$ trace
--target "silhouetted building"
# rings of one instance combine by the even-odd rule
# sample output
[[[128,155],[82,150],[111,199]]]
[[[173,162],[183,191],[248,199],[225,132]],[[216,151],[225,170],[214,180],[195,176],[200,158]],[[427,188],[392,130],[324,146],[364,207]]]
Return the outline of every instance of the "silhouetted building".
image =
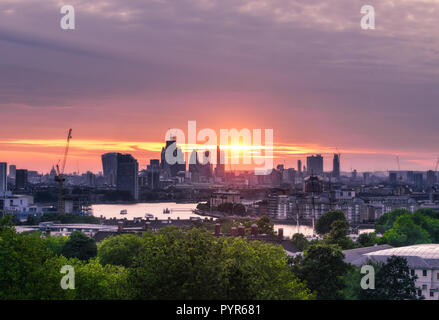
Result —
[[[152,159],[151,158],[150,163],[147,167],[147,183],[149,188],[151,189],[155,189],[159,188],[160,180],[160,163],[159,159]]]
[[[225,169],[225,164],[224,153],[220,150],[220,146],[218,144],[217,149],[217,159],[215,171],[215,176],[223,178],[224,177]]]
[[[332,175],[333,177],[338,179],[340,176],[340,158],[339,154],[334,154],[333,163],[333,170]]]
[[[115,186],[117,183],[117,163],[119,155],[122,155],[119,153],[106,153],[101,156],[102,160],[103,172],[103,174],[108,184],[111,185]]]
[[[17,169],[16,172],[16,179],[15,188],[21,190],[23,190],[27,188],[28,182],[28,170],[24,169]]]
[[[299,159],[297,162],[297,167],[298,167],[297,169],[299,176],[302,174],[302,161]]]
[[[184,154],[181,149],[177,146],[176,137],[171,136],[170,139],[166,141],[166,146],[162,148],[161,157],[161,169],[165,177],[176,177],[178,172],[182,171],[186,171],[186,164],[184,158]],[[169,157],[167,160],[167,153]]]
[[[306,178],[304,185],[304,191],[307,193],[311,193],[318,194],[323,192],[323,185],[322,181],[316,176],[312,175],[310,177]]]
[[[0,194],[1,194],[7,191],[7,163],[5,162],[0,162]]]
[[[389,183],[393,185],[396,185],[397,183],[397,173],[395,172],[389,172]]]
[[[323,158],[321,155],[317,154],[318,155],[315,155],[307,157],[307,173],[310,175],[323,175]]]
[[[117,158],[117,170],[116,189],[120,191],[129,191],[134,200],[137,200],[139,195],[138,180],[138,163],[136,159],[132,155],[128,154],[119,154]]]
[[[415,187],[419,189],[423,188],[423,174],[421,173],[414,173],[414,183]]]
[[[430,187],[436,184],[436,173],[434,171],[430,170],[428,172],[427,170],[426,181],[426,185]]]
[[[8,177],[11,179],[15,180],[16,176],[16,165],[10,165],[9,168],[9,172]]]

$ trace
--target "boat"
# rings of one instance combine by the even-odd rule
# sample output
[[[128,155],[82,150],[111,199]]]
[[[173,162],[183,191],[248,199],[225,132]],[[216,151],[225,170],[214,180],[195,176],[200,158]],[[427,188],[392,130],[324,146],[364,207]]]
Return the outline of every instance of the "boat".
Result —
[[[122,215],[126,215],[128,213],[126,209],[124,209],[120,211],[121,216]]]
[[[149,213],[146,213],[145,216],[145,218],[154,218],[154,215]]]
[[[171,213],[169,209],[167,208],[163,210],[163,214],[170,214]]]

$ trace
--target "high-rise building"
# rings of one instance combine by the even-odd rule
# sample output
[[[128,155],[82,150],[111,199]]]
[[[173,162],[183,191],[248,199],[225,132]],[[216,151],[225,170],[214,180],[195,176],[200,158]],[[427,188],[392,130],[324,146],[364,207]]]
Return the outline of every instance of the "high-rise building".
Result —
[[[340,176],[340,155],[338,154],[334,154],[333,163],[333,170],[332,175],[333,177],[338,179]]]
[[[297,168],[298,166],[297,170],[299,175],[303,174],[302,173],[302,161],[299,159],[297,162]]]
[[[21,190],[23,190],[27,188],[28,182],[28,170],[24,169],[17,169],[16,172],[16,179],[15,188]]]
[[[9,172],[8,176],[10,179],[14,179],[15,181],[16,175],[16,165],[10,165],[9,168]]]
[[[217,149],[217,161],[215,171],[215,176],[218,177],[224,177],[225,169],[225,164],[224,153],[220,150],[220,146],[218,144]]]
[[[323,158],[320,154],[316,154],[318,155],[315,155],[307,157],[307,173],[310,175],[323,175]]]
[[[433,170],[429,170],[428,172],[427,170],[426,181],[426,185],[430,187],[436,184],[436,174]]]
[[[389,183],[393,185],[396,185],[397,183],[397,173],[395,172],[389,172]]]
[[[363,175],[363,183],[367,185],[368,184],[370,183],[370,173],[368,172],[364,172]]]
[[[0,162],[0,194],[2,194],[7,191],[7,163],[5,162]]]
[[[161,157],[161,168],[165,177],[176,177],[178,172],[182,171],[186,171],[186,164],[184,158],[184,154],[180,148],[177,145],[176,137],[171,136],[170,139],[166,141],[166,146],[162,148]],[[166,153],[171,154],[171,159],[167,159]]]
[[[421,173],[414,173],[414,183],[416,188],[421,189],[423,186],[423,174]]]
[[[116,178],[117,180],[117,160],[120,154],[121,153],[106,153],[101,156],[102,160],[103,172],[104,178],[105,176],[106,182],[110,185],[115,186],[117,183]]]
[[[117,170],[116,185],[116,189],[120,191],[129,191],[134,200],[137,200],[139,196],[138,177],[138,163],[136,159],[132,155],[128,154],[119,154],[117,157]]]
[[[147,165],[147,183],[149,188],[152,189],[156,189],[159,187],[160,179],[160,163],[159,159],[151,159],[149,165]]]

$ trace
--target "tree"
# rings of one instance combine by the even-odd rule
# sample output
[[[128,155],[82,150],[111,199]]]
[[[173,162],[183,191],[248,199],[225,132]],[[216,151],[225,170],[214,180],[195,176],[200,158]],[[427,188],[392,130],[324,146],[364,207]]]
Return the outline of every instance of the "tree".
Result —
[[[139,299],[269,299],[308,299],[313,297],[307,288],[289,271],[285,253],[281,247],[270,244],[233,237],[214,237],[210,234],[199,229],[192,229],[185,232],[173,227],[161,229],[158,233],[145,232],[143,236],[143,249],[135,261],[133,267],[129,269],[129,282],[134,290],[134,298]]]
[[[264,216],[262,216],[262,217],[255,221],[258,226],[258,231],[261,235],[262,234],[274,235],[274,225],[269,218],[270,217]]]
[[[326,243],[340,246],[343,250],[350,249],[354,248],[355,246],[354,242],[348,236],[347,238],[348,232],[348,225],[347,221],[341,220],[336,220],[331,224],[331,229],[329,233],[325,235],[324,240]]]
[[[98,258],[102,265],[108,265],[106,264],[117,265],[127,267],[132,266],[134,259],[140,252],[142,245],[142,241],[140,237],[136,235],[130,234],[123,234],[121,235],[113,236],[105,239],[101,242],[98,248]]]
[[[393,223],[393,227],[385,232],[382,237],[385,242],[393,246],[403,246],[415,244],[431,243],[431,238],[429,233],[420,225],[416,224],[415,220],[422,217],[417,217],[410,213],[406,213],[397,217],[396,221]],[[418,220],[418,224],[421,221]]]
[[[359,290],[359,298],[363,300],[417,300],[415,281],[416,283],[417,275],[411,276],[409,268],[407,264],[407,258],[396,256],[392,256],[386,260],[386,264],[373,264],[376,270],[375,273],[375,289]]]
[[[393,224],[399,216],[400,216],[411,212],[405,209],[395,209],[395,210],[385,213],[378,219],[375,225],[376,232],[382,234],[386,231],[392,228]]]
[[[309,242],[303,234],[299,233],[295,233],[292,237],[291,240],[296,247],[299,251],[304,251],[309,246]]]
[[[329,233],[333,222],[339,220],[348,222],[347,221],[345,215],[342,211],[336,210],[334,211],[329,211],[322,215],[318,220],[316,224],[315,229],[318,234],[323,235]]]
[[[360,234],[357,240],[357,242],[360,246],[365,247],[372,246],[378,243],[379,243],[379,239],[377,238],[375,233],[364,233]]]
[[[65,244],[62,250],[62,255],[67,258],[71,258],[75,257],[81,260],[87,260],[91,258],[96,256],[97,252],[97,247],[95,241],[91,238],[79,231],[75,231],[71,233],[68,241]]]
[[[317,294],[317,299],[343,299],[343,291],[345,288],[345,284],[342,277],[350,266],[344,262],[344,256],[339,247],[334,245],[330,245],[325,243],[317,243],[311,245],[304,253],[303,257],[296,258],[293,262],[292,270],[301,280],[305,281],[308,288]]]

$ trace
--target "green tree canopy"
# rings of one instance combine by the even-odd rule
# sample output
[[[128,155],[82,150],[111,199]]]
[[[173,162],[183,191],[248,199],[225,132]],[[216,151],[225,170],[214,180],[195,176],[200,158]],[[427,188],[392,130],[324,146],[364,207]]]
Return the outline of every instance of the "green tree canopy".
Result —
[[[300,256],[293,261],[292,271],[302,280],[305,281],[308,288],[317,293],[317,299],[342,299],[344,295],[345,283],[342,277],[349,269],[349,265],[344,262],[344,256],[339,247],[334,245],[319,242],[311,245],[309,247],[304,253],[303,257]]]
[[[315,229],[318,234],[323,235],[329,233],[333,222],[339,220],[348,222],[347,221],[347,220],[344,213],[343,212],[338,210],[333,210],[335,211],[329,211],[324,214],[318,219],[316,224]]]
[[[87,260],[91,258],[96,256],[97,252],[97,247],[95,241],[91,238],[79,231],[75,231],[71,233],[68,241],[65,244],[62,251],[62,255],[68,258],[73,258],[75,257],[81,260]]]
[[[375,268],[375,289],[362,290],[360,287],[358,296],[362,300],[417,300],[415,283],[418,276],[411,276],[409,267],[408,267],[406,258],[397,256],[393,256],[388,258],[385,264],[379,263],[371,263]]]
[[[134,288],[135,298],[140,299],[307,299],[312,298],[312,294],[288,269],[286,255],[281,247],[270,244],[233,237],[214,237],[210,234],[199,229],[192,229],[186,232],[175,228],[167,228],[156,233],[149,232],[144,233],[142,250],[134,265],[130,270],[130,283]]]
[[[129,267],[133,264],[134,259],[140,252],[142,245],[142,240],[139,236],[131,234],[123,234],[121,235],[113,236],[103,240],[99,245],[98,250],[98,258],[102,265],[118,265],[122,266]]]

